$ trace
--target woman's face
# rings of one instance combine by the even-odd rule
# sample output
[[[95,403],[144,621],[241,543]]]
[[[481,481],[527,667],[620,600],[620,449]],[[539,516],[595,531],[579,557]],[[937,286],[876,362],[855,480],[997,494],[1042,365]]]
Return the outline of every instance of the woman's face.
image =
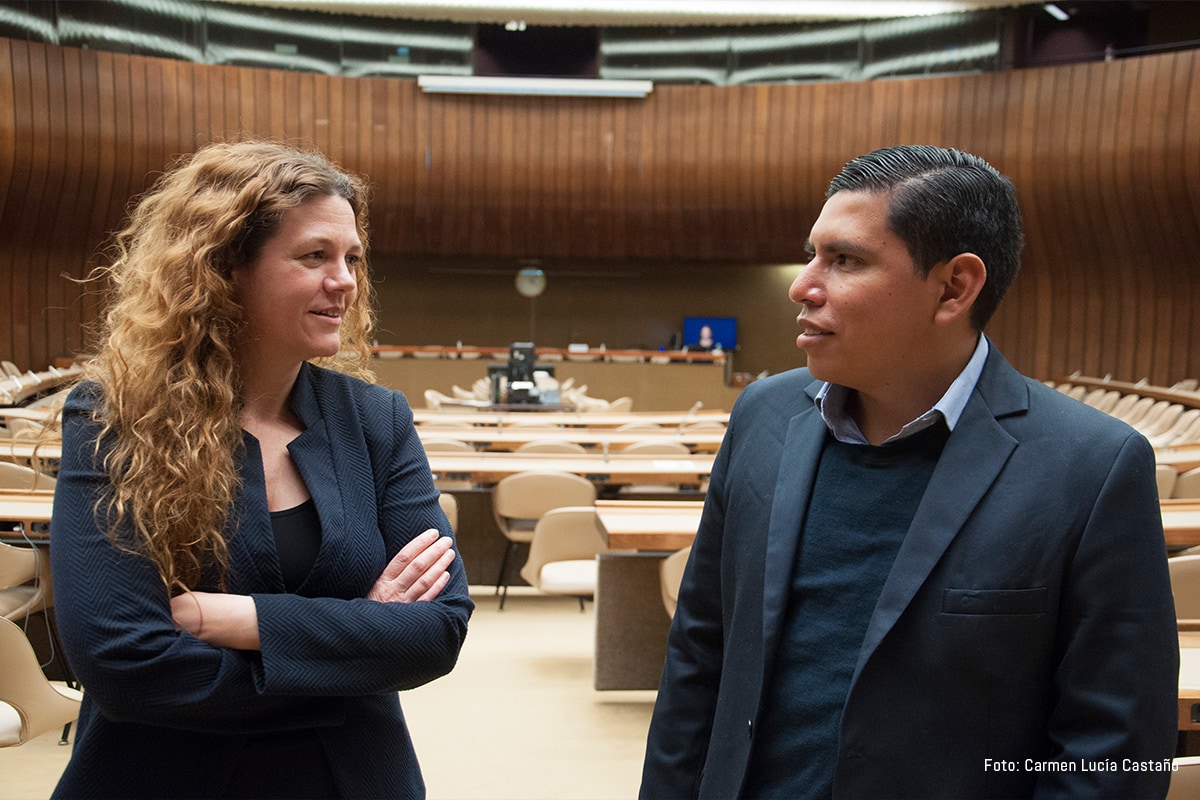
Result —
[[[354,214],[347,200],[338,196],[316,196],[283,214],[278,231],[265,242],[256,261],[232,271],[232,280],[245,314],[243,354],[247,359],[267,359],[262,363],[296,365],[308,359],[335,355],[340,347],[340,328],[344,316],[357,294],[355,271],[363,255]]]

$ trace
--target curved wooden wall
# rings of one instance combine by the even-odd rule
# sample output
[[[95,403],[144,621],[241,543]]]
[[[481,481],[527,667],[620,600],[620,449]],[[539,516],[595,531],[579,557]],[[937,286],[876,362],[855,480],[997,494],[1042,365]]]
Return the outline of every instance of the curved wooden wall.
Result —
[[[0,39],[0,286],[11,299],[0,327],[0,355],[29,368],[82,348],[80,327],[98,314],[99,300],[78,283],[132,198],[177,156],[207,141],[249,134],[306,140],[373,180],[373,251],[414,261],[436,255],[664,260],[664,269],[710,259],[764,263],[797,261],[828,181],[846,159],[875,147],[904,141],[943,144],[977,152],[1016,181],[1028,230],[1024,271],[989,331],[1019,369],[1049,379],[1072,371],[1162,383],[1200,374],[1200,270],[1200,51],[1064,67],[961,77],[855,83],[716,88],[659,86],[645,101],[422,96],[413,81],[347,78],[178,62]]]

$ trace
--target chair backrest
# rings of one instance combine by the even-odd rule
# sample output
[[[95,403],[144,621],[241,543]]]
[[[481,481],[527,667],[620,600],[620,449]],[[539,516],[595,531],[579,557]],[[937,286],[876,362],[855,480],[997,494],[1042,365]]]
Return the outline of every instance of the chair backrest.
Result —
[[[621,431],[664,431],[663,426],[659,423],[647,421],[634,421],[621,424],[614,430]]]
[[[632,397],[626,396],[622,396],[610,402],[608,411],[614,413],[624,413],[632,411],[633,403]]]
[[[527,442],[515,448],[515,452],[534,453],[581,454],[588,452],[583,446],[577,443],[563,440],[541,440]]]
[[[0,488],[24,490],[42,489],[53,489],[56,483],[56,479],[25,466],[5,461],[0,461]]]
[[[471,443],[456,439],[431,437],[429,438],[423,438],[421,442],[426,452],[475,452],[475,448]]]
[[[691,550],[690,546],[680,550],[664,559],[660,565],[660,586],[663,603],[668,615],[673,618],[676,609],[679,590],[685,567]]]
[[[698,420],[694,420],[683,423],[679,426],[681,431],[710,430],[723,430],[727,427],[723,421],[715,419],[702,419]]]
[[[1176,768],[1171,774],[1171,778],[1166,800],[1194,800],[1200,796],[1200,756],[1186,756],[1173,759],[1173,764]]]
[[[1118,417],[1128,424],[1134,425],[1144,418],[1154,406],[1157,401],[1150,397],[1140,397],[1122,414]]]
[[[1174,482],[1171,497],[1185,499],[1200,499],[1200,468],[1195,468],[1179,474]]]
[[[1171,498],[1178,478],[1178,473],[1176,469],[1170,465],[1158,464],[1156,467],[1156,477],[1158,494],[1159,500],[1164,499]]]
[[[539,587],[542,568],[548,564],[562,561],[591,560],[598,554],[609,550],[599,518],[593,506],[568,506],[549,510],[538,520],[534,531],[527,560],[519,574],[532,586]]]
[[[439,496],[439,504],[443,512],[446,516],[453,530],[457,533],[458,525],[459,501],[453,494],[442,492]]]
[[[1152,445],[1156,447],[1162,447],[1166,446],[1183,434],[1200,418],[1200,408],[1192,408],[1182,412],[1168,429],[1152,435],[1148,437]]]
[[[569,506],[586,506],[594,504],[597,492],[594,484],[582,477],[572,473],[550,470],[532,470],[511,475],[496,483],[492,490],[492,510],[499,529],[507,536],[516,521],[536,521],[551,509]]]
[[[47,681],[32,646],[20,627],[5,619],[0,619],[0,651],[4,665],[0,673],[0,746],[19,745],[48,731],[58,729],[77,718],[82,695],[79,691],[67,688],[58,689]],[[15,713],[8,713],[4,706],[11,707]]]
[[[1200,619],[1200,555],[1179,555],[1167,559],[1171,586],[1175,601],[1176,615],[1178,619]]]
[[[21,376],[22,374],[21,370],[11,361],[3,360],[5,361],[0,361],[0,369],[2,369],[4,373],[10,376]]]
[[[1107,412],[1111,415],[1123,419],[1123,415],[1127,413],[1131,407],[1142,399],[1137,393],[1126,393],[1119,398]]]
[[[33,580],[39,573],[39,558],[44,557],[42,553],[31,547],[15,546],[0,541],[0,589],[6,589],[19,586]]]
[[[623,449],[621,453],[651,455],[682,455],[687,456],[691,454],[690,449],[682,442],[665,439],[650,439],[632,443]]]

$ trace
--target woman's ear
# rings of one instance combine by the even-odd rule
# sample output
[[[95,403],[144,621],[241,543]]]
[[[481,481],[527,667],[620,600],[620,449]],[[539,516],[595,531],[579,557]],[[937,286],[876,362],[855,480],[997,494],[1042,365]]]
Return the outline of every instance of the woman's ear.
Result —
[[[930,274],[942,284],[942,293],[935,316],[936,321],[943,324],[949,324],[959,319],[970,320],[970,311],[986,280],[987,274],[986,266],[978,256],[972,253],[962,253],[936,266]]]

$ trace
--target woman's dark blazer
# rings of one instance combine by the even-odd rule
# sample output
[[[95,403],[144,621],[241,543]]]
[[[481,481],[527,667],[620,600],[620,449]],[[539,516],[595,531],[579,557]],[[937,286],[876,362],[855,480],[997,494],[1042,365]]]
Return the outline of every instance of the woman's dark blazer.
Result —
[[[845,703],[838,738],[833,795],[842,798],[1162,797],[1176,740],[1178,642],[1150,444],[1130,427],[1016,372],[993,346],[982,375],[947,443],[870,618]],[[641,796],[647,798],[734,798],[741,791],[779,641],[798,542],[827,429],[812,399],[822,384],[802,368],[750,384],[738,400],[711,477],[704,514],[682,582],[648,742]]]
[[[243,485],[230,514],[228,592],[253,595],[257,610],[262,652],[217,649],[174,627],[166,589],[149,560],[114,548],[92,511],[108,482],[93,453],[98,430],[91,417],[99,389],[88,383],[73,390],[64,408],[63,455],[55,496],[51,547],[57,618],[66,654],[85,691],[73,753],[55,797],[213,797],[221,794],[248,735],[314,727],[343,797],[421,797],[425,787],[396,693],[448,674],[457,660],[472,609],[461,558],[455,559],[449,585],[433,602],[383,603],[364,599],[377,577],[406,542],[430,527],[449,532],[407,402],[399,393],[305,363],[293,389],[290,404],[306,430],[287,447],[315,502],[323,537],[315,565],[295,594],[285,591],[268,511],[260,446],[252,435],[244,435]],[[261,763],[263,771],[284,771],[292,764]],[[214,582],[197,589],[217,590]]]

